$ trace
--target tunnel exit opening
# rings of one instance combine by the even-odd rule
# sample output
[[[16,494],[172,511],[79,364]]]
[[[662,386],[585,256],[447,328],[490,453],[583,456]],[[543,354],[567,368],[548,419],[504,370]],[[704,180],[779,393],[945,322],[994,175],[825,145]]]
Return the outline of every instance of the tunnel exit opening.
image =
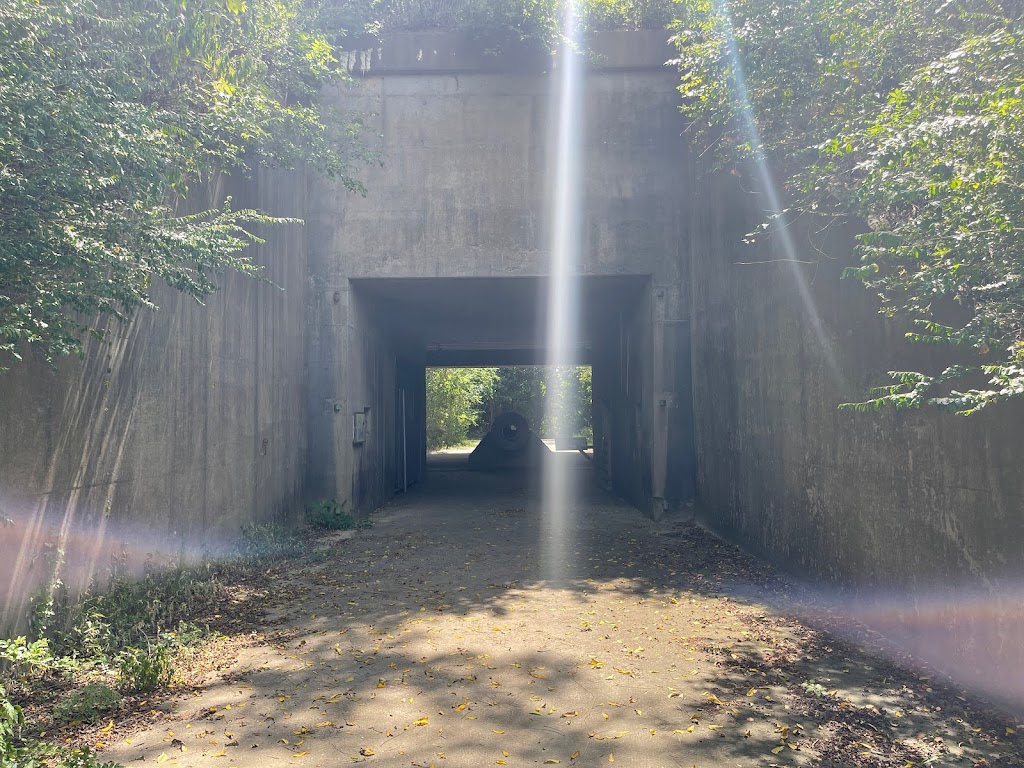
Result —
[[[508,366],[484,368],[432,367],[426,369],[428,467],[506,470],[536,469],[546,455],[554,451],[571,450],[592,458],[593,427],[592,368],[588,365],[573,366]],[[550,385],[553,380],[559,385],[553,391]]]

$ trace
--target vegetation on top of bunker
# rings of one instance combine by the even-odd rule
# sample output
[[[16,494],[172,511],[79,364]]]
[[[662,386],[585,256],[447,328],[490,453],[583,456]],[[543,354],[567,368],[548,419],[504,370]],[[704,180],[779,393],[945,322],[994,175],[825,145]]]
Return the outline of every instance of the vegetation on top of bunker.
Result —
[[[781,4],[768,0],[742,0],[725,4],[696,0],[682,0],[673,27],[681,74],[682,111],[691,121],[689,136],[721,168],[739,163],[757,177],[771,217],[750,240],[771,239],[790,262],[813,261],[817,256],[788,236],[787,226],[800,221],[823,239],[839,220],[851,220],[860,230],[855,255],[861,262],[845,271],[881,297],[881,312],[907,329],[906,340],[931,347],[931,356],[900,350],[902,369],[891,373],[891,382],[872,391],[869,401],[845,406],[859,410],[936,406],[963,414],[1024,395],[1024,200],[1019,170],[1024,164],[1024,58],[1021,41],[1024,6],[1014,0],[900,0],[859,0],[847,3],[810,0]],[[765,182],[776,177],[782,181],[775,203]]]

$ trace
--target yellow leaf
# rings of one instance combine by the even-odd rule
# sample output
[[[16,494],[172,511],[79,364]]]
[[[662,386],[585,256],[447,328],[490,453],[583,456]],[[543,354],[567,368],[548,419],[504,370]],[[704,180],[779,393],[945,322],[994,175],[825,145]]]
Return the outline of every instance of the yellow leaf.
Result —
[[[1006,735],[1012,735],[1016,734],[1016,730],[1012,728],[1008,727],[1006,729]]]
[[[712,703],[722,707],[723,703],[716,695],[710,693],[706,693],[705,698],[711,703]]]
[[[101,729],[100,728],[100,733],[108,733],[112,730],[114,725],[113,720],[110,720],[108,724]]]
[[[424,726],[428,724],[428,717],[423,717],[419,719],[412,722],[413,725],[418,726]]]
[[[467,705],[468,704],[464,702],[454,707],[455,710],[460,712],[466,709]]]
[[[493,733],[500,735],[504,734],[505,732],[504,730],[496,729],[495,730],[494,728]]]
[[[546,760],[545,759],[544,764],[559,764],[561,761],[557,759],[551,758],[550,758]]]
[[[755,695],[757,688],[753,687],[748,690],[748,691],[746,695],[749,697],[751,697]]]
[[[317,723],[316,723],[315,727],[320,728],[328,727],[333,725],[332,721],[322,721]]]
[[[364,756],[372,756],[376,754],[372,748],[367,747],[360,749],[360,754]]]
[[[504,750],[502,750],[502,754],[505,758],[506,757],[510,756],[510,753],[508,751]]]
[[[575,760],[579,757],[580,753],[578,750],[571,753],[570,758],[571,760]]]
[[[299,752],[293,753],[293,757],[298,758],[304,757],[305,756],[309,754],[309,752],[307,751],[301,751]]]
[[[165,762],[169,759],[167,755],[167,754],[162,752],[157,758],[156,762],[161,763]]]
[[[608,762],[613,762],[615,761],[614,756],[615,755],[610,753],[608,757]]]
[[[496,759],[496,764],[501,765],[507,765],[507,763],[505,760],[499,759],[497,761]]]
[[[781,753],[784,749],[784,746],[779,745],[771,750],[772,754],[777,754]]]

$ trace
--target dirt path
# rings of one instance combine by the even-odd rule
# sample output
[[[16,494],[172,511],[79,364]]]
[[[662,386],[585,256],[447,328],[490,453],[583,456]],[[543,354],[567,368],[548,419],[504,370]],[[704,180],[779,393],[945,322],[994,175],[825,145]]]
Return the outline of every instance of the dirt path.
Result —
[[[508,478],[452,472],[434,474],[428,484],[374,516],[374,527],[351,540],[325,537],[327,549],[314,554],[275,584],[276,606],[261,629],[266,641],[243,650],[235,666],[196,693],[175,702],[161,722],[103,750],[102,757],[133,765],[212,766],[331,766],[359,762],[382,766],[619,765],[632,768],[801,765],[902,766],[921,765],[1022,766],[1015,724],[930,681],[853,650],[772,610],[749,594],[781,596],[785,588],[769,571],[690,524],[679,522],[654,523],[604,496],[581,500],[565,554],[570,580],[556,588],[542,578],[543,526],[536,495]]]

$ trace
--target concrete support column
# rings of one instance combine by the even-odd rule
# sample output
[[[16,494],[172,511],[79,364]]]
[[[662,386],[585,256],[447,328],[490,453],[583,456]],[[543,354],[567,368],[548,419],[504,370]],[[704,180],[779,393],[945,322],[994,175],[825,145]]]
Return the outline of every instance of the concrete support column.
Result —
[[[652,289],[651,370],[652,392],[650,408],[650,473],[651,484],[650,515],[657,520],[668,509],[679,506],[693,499],[696,460],[694,451],[690,343],[690,325],[686,313],[686,300],[680,285],[655,285]]]

